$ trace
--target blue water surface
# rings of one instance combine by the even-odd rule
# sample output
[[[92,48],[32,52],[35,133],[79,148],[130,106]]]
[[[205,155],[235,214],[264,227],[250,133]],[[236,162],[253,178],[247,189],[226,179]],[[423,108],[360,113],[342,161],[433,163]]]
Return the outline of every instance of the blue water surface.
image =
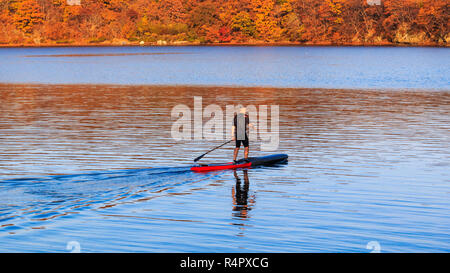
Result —
[[[0,48],[0,252],[68,252],[75,241],[81,252],[371,252],[374,244],[382,252],[450,252],[450,117],[449,52],[447,48],[335,47],[194,47]],[[281,153],[289,154],[288,164],[244,170],[195,173],[190,171],[194,158],[225,141],[228,132],[223,132],[223,140],[176,140],[170,135],[174,120],[171,110],[182,104],[193,110],[194,97],[202,97],[203,107],[214,104],[225,110],[228,105],[279,106],[279,146],[274,151],[263,151],[260,139],[251,141],[250,155],[254,156]],[[234,148],[230,143],[201,159],[203,163],[230,162]]]
[[[350,88],[399,88],[422,89],[450,89],[450,50],[446,48],[425,48],[417,47],[407,48],[385,47],[261,47],[181,46],[179,47],[71,47],[49,48],[0,48],[0,82],[17,83],[96,83],[119,84],[193,85],[299,87]]]

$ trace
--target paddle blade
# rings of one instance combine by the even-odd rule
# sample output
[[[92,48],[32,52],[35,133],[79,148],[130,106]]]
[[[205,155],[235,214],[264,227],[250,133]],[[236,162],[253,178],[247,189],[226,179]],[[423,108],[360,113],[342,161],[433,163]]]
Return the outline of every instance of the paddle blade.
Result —
[[[202,158],[203,158],[205,154],[202,155],[194,159],[194,162],[196,162]]]

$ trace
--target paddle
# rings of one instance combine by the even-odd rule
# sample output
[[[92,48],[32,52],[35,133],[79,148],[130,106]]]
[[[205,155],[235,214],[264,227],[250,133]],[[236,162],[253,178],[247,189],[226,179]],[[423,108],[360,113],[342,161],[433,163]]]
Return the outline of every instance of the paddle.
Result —
[[[198,157],[194,159],[194,162],[196,162],[202,158],[207,154],[227,144],[231,142],[233,140],[230,140],[222,144],[221,145],[214,148],[205,153]]]

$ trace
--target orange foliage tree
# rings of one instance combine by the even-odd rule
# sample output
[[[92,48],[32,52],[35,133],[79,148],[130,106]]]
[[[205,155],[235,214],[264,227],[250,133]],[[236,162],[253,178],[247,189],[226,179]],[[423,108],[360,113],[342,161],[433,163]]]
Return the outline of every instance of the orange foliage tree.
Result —
[[[424,31],[428,38],[437,43],[440,42],[446,42],[446,38],[449,36],[450,24],[450,4],[448,0],[433,0],[429,1],[424,1],[420,10],[417,17],[417,22],[420,28]]]
[[[43,23],[44,15],[41,11],[40,7],[36,1],[37,0],[24,0],[15,2],[10,6],[14,9],[14,14],[13,18],[14,22],[18,29],[26,33],[31,33],[34,27],[39,24]]]

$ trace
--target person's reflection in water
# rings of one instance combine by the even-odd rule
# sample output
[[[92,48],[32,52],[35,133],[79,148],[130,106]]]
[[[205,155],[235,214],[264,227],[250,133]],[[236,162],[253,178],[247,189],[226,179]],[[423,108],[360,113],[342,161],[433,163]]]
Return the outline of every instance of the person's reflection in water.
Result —
[[[236,186],[232,189],[233,205],[233,216],[243,219],[247,219],[249,217],[248,214],[255,202],[254,197],[255,196],[251,196],[250,199],[248,198],[249,190],[249,185],[248,170],[243,170],[244,178],[244,184],[242,185],[241,179],[238,175],[236,169],[234,172],[234,176],[236,180]],[[237,225],[243,225],[242,223]]]

